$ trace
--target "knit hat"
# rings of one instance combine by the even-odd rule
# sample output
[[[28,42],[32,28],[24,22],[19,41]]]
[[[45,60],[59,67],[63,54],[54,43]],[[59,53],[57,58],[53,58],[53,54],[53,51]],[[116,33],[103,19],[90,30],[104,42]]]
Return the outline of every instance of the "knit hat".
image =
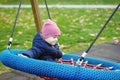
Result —
[[[45,21],[42,27],[41,32],[42,37],[45,38],[51,37],[58,36],[61,34],[60,30],[55,22],[49,19]]]

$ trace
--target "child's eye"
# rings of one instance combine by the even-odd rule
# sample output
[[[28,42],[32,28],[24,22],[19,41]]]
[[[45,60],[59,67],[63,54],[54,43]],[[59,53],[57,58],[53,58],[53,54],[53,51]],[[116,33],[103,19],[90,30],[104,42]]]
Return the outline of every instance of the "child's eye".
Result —
[[[58,37],[54,37],[52,38],[56,38]]]

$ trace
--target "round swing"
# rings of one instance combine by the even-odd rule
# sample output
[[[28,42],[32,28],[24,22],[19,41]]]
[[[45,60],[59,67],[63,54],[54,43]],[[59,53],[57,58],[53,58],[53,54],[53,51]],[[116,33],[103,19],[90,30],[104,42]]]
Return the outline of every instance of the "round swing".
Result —
[[[119,80],[120,78],[120,64],[113,62],[103,60],[89,57],[87,57],[83,60],[85,61],[80,65],[82,66],[76,66],[76,62],[79,58],[80,57],[79,55],[71,54],[66,54],[61,58],[63,59],[58,60],[58,63],[46,61],[33,59],[31,58],[26,58],[18,56],[17,55],[25,51],[26,50],[14,49],[9,50],[4,50],[1,55],[0,58],[3,64],[11,68],[25,72],[33,74],[40,76],[45,76],[50,78],[48,79],[52,78],[51,80],[54,78],[57,78],[57,80]],[[100,65],[101,64],[103,65]]]
[[[11,68],[25,72],[32,74],[38,75],[46,80],[120,80],[120,64],[115,62],[104,60],[99,59],[90,57],[85,57],[94,43],[97,39],[100,34],[104,29],[107,24],[110,20],[119,7],[120,5],[120,3],[116,8],[112,15],[109,18],[94,40],[89,47],[81,56],[73,54],[64,54],[62,58],[57,60],[59,62],[52,62],[48,61],[40,60],[18,56],[18,54],[20,54],[26,51],[27,50],[15,49],[10,49],[10,47],[12,42],[12,38],[14,31],[15,26],[14,26],[11,37],[10,38],[7,49],[2,51],[2,53],[0,55],[0,61],[5,65]],[[17,15],[17,17],[20,10],[21,2],[21,0],[20,3]],[[16,16],[15,25],[16,23],[17,18]]]

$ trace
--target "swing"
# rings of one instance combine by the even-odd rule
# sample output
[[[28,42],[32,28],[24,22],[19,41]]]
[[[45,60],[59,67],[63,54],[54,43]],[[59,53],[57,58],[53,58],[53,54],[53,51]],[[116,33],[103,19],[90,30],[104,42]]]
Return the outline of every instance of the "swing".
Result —
[[[94,41],[92,42],[90,46],[81,56],[73,54],[66,54],[60,59],[58,59],[58,63],[41,60],[40,60],[18,56],[18,54],[20,54],[26,51],[27,50],[15,49],[10,49],[11,44],[12,42],[12,38],[14,31],[15,26],[18,14],[20,10],[21,2],[22,0],[20,2],[20,4],[18,10],[18,11],[14,25],[14,26],[11,37],[10,38],[7,49],[2,51],[2,53],[0,55],[0,61],[5,65],[11,68],[25,72],[32,74],[34,74],[42,77],[42,75],[45,80],[120,80],[120,64],[115,62],[104,60],[99,59],[90,57],[85,57],[94,43],[97,39],[100,34],[107,24],[119,7],[120,5],[120,3],[117,7],[113,13],[103,27],[100,32],[96,37]],[[45,76],[47,77],[44,77]]]

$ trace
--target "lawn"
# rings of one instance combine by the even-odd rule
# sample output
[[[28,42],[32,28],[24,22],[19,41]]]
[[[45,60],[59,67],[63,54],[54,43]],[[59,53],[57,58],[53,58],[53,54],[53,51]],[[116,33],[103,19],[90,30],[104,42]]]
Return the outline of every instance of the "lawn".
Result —
[[[74,9],[58,8],[60,9],[54,8],[50,8],[50,13],[52,17],[52,18],[58,25],[62,32],[62,34],[59,39],[59,43],[62,45],[62,49],[61,50],[66,53],[76,52],[77,51],[82,50],[88,47],[95,37],[98,32],[99,32],[101,28],[113,11],[115,9],[82,9]],[[13,43],[11,48],[23,49],[27,49],[31,47],[31,43],[34,35],[36,34],[36,30],[34,21],[33,14],[31,9],[27,9],[23,8],[25,9],[21,9],[15,30],[14,36]],[[0,52],[6,48],[8,43],[9,38],[11,34],[12,29],[16,14],[17,9],[16,8],[10,9],[5,8],[7,9],[0,8],[0,48]],[[119,9],[105,29],[98,39],[94,45],[95,45],[112,40],[116,38],[120,38],[120,17],[119,19],[120,13],[120,9]],[[106,0],[96,0],[98,1],[91,0],[91,2],[85,0],[81,0],[81,2],[78,1],[80,0],[72,1],[74,0],[69,0],[69,3],[68,2],[68,0],[62,0],[58,2],[56,1],[58,0],[51,0],[54,2],[49,1],[48,0],[49,4],[97,4],[116,4],[120,2],[117,0],[112,1]],[[42,22],[48,18],[47,14],[46,9],[42,8],[42,10],[40,7],[41,17]],[[5,1],[0,2],[2,4],[15,4],[19,3],[13,0],[9,0],[12,2],[8,2],[7,0],[3,0]],[[1,69],[0,67],[0,71],[4,70],[5,68],[8,69],[1,64],[0,63]],[[25,2],[23,3],[28,4],[30,3],[26,2],[28,0],[24,0]],[[42,0],[41,3],[43,3]]]
[[[53,1],[49,0],[45,0],[49,3],[47,4],[116,4],[120,3],[120,1],[118,0],[51,0]],[[18,4],[20,0],[1,0],[0,3],[1,4]],[[22,0],[23,4],[30,4],[30,0]],[[39,4],[44,4],[44,0],[38,0]]]
[[[59,43],[65,47],[62,50],[65,52],[74,52],[88,47],[91,42],[92,42],[96,35],[98,33],[105,22],[111,14],[113,11],[113,9],[69,9],[61,8],[63,9],[52,8],[50,11],[52,18],[57,23],[60,28],[62,32],[62,34],[59,39]],[[17,23],[15,30],[13,44],[12,43],[12,48],[28,49],[30,46],[31,48],[31,42],[33,38],[33,37],[36,33],[36,30],[33,16],[32,11],[31,9],[21,9],[21,10]],[[0,9],[1,12],[0,13],[1,14],[0,19],[1,22],[0,23],[1,28],[0,31],[0,45],[3,47],[0,47],[0,51],[1,51],[6,48],[8,41],[8,40],[10,36],[14,21],[16,12],[17,9]],[[120,27],[119,29],[120,24],[120,20],[118,16],[120,16],[120,11],[119,9],[112,19],[103,32],[99,38],[96,43],[98,44],[99,43],[105,42],[119,37],[120,33]],[[47,14],[45,9],[42,8],[41,10],[41,14],[42,24],[44,20],[48,18]]]

